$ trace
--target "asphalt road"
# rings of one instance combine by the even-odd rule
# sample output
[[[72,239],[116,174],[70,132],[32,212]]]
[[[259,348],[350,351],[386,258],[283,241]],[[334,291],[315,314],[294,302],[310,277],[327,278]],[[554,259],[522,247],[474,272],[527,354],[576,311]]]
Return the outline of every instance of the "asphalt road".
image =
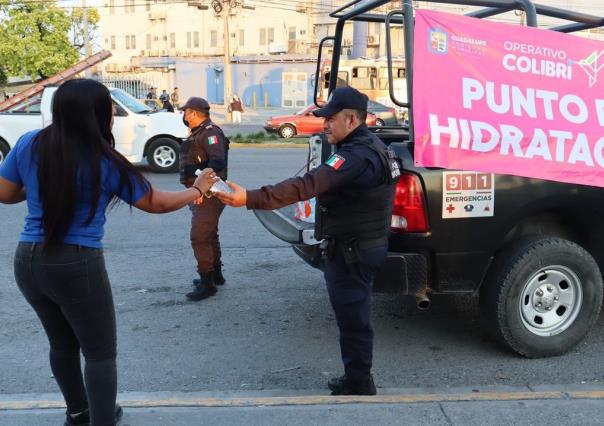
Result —
[[[108,214],[105,240],[105,253],[117,308],[119,392],[194,391],[324,391],[326,378],[341,373],[335,320],[329,305],[321,274],[301,261],[288,246],[268,233],[250,211],[226,208],[220,227],[227,283],[214,298],[200,302],[189,302],[184,298],[195,272],[193,258],[188,242],[189,214],[187,209],[165,215],[149,215],[123,205]],[[435,297],[430,312],[419,312],[395,295],[376,295],[373,305],[375,340],[374,374],[379,388],[413,388],[424,391],[454,387],[525,386],[530,389],[543,385],[597,385],[604,381],[604,322],[601,317],[589,337],[569,354],[555,358],[531,360],[518,357],[485,338],[479,328],[475,300],[464,297]],[[0,207],[0,394],[59,392],[48,367],[47,341],[37,319],[16,288],[12,270],[12,257],[25,214],[25,205]],[[251,188],[285,178],[305,164],[305,149],[240,148],[231,150],[230,179]],[[163,189],[178,190],[177,175],[147,175],[155,185]]]

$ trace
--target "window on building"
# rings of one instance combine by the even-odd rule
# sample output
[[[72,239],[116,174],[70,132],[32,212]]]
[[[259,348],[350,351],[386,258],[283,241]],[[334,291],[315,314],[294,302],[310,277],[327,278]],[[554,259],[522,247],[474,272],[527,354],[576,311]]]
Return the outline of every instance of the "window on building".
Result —
[[[216,30],[211,30],[210,35],[210,47],[217,47],[217,43],[218,35]]]
[[[152,45],[152,38],[151,34],[146,34],[146,49],[150,50]]]
[[[260,28],[259,33],[259,44],[262,45],[266,45],[266,29],[264,28]]]
[[[146,11],[150,11],[151,9],[152,0],[146,0],[145,9]]]
[[[110,15],[114,15],[115,11],[115,1],[113,0],[109,0],[109,13]]]
[[[348,72],[346,71],[339,71],[337,76],[337,80],[336,87],[344,87],[348,85]],[[324,88],[327,89],[329,88],[330,76],[331,75],[330,71],[327,71],[324,75]]]
[[[134,1],[136,0],[125,0],[124,5],[125,3],[125,13],[134,13],[135,11],[135,5]]]
[[[128,35],[125,36],[125,41],[127,51],[129,48],[130,50],[130,36]]]
[[[295,40],[296,38],[296,27],[289,27],[288,30],[288,39],[291,40]]]
[[[175,33],[170,33],[170,48],[176,48],[176,40]]]
[[[199,32],[195,31],[193,34],[193,46],[197,48],[199,47]]]
[[[111,49],[114,50],[116,49],[116,36],[112,36],[110,37]]]
[[[273,42],[274,42],[274,28],[268,28],[267,35],[267,43],[269,44]]]
[[[191,32],[187,32],[187,48],[191,48]]]
[[[377,85],[377,69],[374,67],[353,67],[352,72],[351,86],[355,88],[360,90],[367,89],[375,89]]]
[[[240,30],[239,31],[239,46],[244,46],[245,42],[244,43],[245,37],[245,33],[243,29],[242,29]]]
[[[130,43],[131,45],[131,49],[136,49],[136,36],[134,35],[130,35],[131,39]]]

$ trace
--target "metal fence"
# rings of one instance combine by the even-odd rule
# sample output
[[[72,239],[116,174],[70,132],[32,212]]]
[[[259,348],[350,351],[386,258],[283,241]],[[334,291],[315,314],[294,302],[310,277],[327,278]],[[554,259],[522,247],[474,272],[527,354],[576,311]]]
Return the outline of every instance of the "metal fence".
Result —
[[[158,87],[157,82],[150,76],[142,74],[120,74],[122,75],[100,76],[96,77],[96,80],[107,86],[121,89],[138,99],[145,99],[147,94],[152,87]]]

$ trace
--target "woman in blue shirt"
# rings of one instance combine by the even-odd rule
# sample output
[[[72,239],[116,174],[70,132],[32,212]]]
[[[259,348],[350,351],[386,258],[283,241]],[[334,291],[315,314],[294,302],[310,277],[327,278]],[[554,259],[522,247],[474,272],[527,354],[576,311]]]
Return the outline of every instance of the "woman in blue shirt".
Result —
[[[102,246],[106,210],[120,200],[149,213],[165,213],[179,209],[192,202],[199,203],[216,178],[208,168],[196,180],[193,187],[177,192],[155,190],[143,175],[113,148],[114,142],[111,130],[113,119],[111,97],[106,87],[94,80],[76,79],[67,82],[57,89],[52,103],[53,123],[42,130],[24,134],[0,167],[0,203],[16,203],[27,200],[28,212],[14,259],[17,285],[40,319],[50,342],[50,366],[67,404],[66,425],[114,425],[121,416],[121,408],[116,405],[117,382],[116,363],[116,335],[115,314],[110,285],[105,267]],[[84,375],[80,366],[80,349],[85,357]]]

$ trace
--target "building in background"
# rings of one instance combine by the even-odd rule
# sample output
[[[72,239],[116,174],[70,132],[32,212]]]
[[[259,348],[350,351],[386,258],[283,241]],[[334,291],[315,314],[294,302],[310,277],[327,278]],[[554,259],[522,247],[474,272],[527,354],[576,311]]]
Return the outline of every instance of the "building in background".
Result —
[[[103,64],[103,79],[110,82],[121,79],[143,81],[142,87],[156,86],[159,92],[179,87],[182,99],[194,95],[206,97],[211,103],[223,103],[225,94],[225,39],[228,39],[232,86],[230,92],[239,94],[246,105],[252,105],[254,98],[258,106],[301,107],[312,101],[312,96],[318,44],[323,37],[334,34],[336,21],[328,13],[349,2],[345,0],[234,0],[228,2],[221,0],[103,0],[100,25],[102,46],[114,55]],[[384,24],[348,22],[344,30],[342,53],[344,57],[360,56],[368,58],[384,58],[386,51]],[[601,7],[591,0],[552,0],[551,5],[568,8],[594,14],[602,14]],[[459,13],[467,13],[477,8],[416,1],[415,6]],[[404,55],[402,29],[392,27],[393,56]],[[522,22],[524,18],[519,12],[509,12],[494,18],[503,22]],[[582,36],[603,39],[603,30],[597,29],[583,32]],[[400,0],[391,2],[382,8],[383,13],[402,7]],[[542,17],[539,24],[550,26],[558,22],[552,18]],[[331,58],[331,49],[326,45],[322,58]],[[228,16],[228,32],[224,21]]]

